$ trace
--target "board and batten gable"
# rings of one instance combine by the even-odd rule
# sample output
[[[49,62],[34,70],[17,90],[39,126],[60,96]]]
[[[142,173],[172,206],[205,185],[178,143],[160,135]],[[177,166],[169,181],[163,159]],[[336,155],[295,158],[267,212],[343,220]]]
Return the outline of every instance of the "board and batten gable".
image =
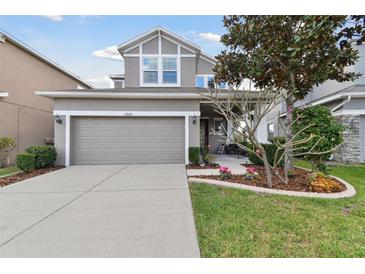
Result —
[[[156,31],[146,34],[123,46],[118,49],[125,62],[125,87],[127,88],[155,86],[162,86],[160,87],[172,86],[184,88],[190,88],[195,87],[196,83],[195,79],[196,75],[213,75],[213,68],[215,64],[214,59],[202,53],[199,47],[190,44],[167,32],[161,29],[156,29]],[[144,84],[142,70],[144,57],[177,57],[177,84]],[[158,65],[160,70],[162,65],[160,61]]]

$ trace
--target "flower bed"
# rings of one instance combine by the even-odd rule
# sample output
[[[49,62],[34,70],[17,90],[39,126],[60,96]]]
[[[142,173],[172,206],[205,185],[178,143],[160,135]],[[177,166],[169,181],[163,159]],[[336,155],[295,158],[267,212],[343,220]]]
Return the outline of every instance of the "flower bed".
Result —
[[[47,173],[63,168],[62,166],[57,166],[55,167],[50,167],[38,169],[28,172],[23,172],[12,175],[0,178],[0,187],[4,187],[4,186],[12,184],[17,182]]]
[[[331,177],[318,176],[318,178],[311,178],[312,172],[302,169],[296,168],[292,178],[289,178],[289,181],[287,185],[283,184],[279,177],[273,173],[273,180],[272,189],[291,191],[305,192],[328,193],[342,192],[346,190],[346,186],[341,182]],[[195,176],[193,177],[199,178],[217,180],[221,181],[258,187],[267,188],[265,171],[263,166],[255,166],[249,165],[249,171],[244,175],[231,175],[231,178],[223,178],[217,175]],[[284,171],[281,167],[278,171],[281,176],[284,176]]]

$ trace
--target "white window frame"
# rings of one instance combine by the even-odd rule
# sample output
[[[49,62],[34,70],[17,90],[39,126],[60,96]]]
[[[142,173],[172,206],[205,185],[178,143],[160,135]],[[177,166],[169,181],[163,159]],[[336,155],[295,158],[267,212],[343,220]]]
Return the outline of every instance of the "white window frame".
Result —
[[[140,86],[143,87],[180,87],[181,85],[181,65],[180,58],[179,54],[142,54],[140,57]],[[157,58],[158,62],[158,82],[156,83],[144,83],[143,72],[144,72],[143,67],[143,59],[146,58],[150,58],[148,57]],[[177,83],[163,83],[163,68],[162,59],[166,57],[169,58],[176,58],[176,67],[177,79]]]

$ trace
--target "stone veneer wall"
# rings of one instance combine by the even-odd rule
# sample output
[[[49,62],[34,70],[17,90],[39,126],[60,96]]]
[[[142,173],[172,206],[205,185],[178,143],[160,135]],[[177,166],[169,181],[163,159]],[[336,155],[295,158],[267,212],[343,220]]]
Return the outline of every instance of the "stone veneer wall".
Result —
[[[343,135],[344,139],[344,143],[337,149],[333,156],[335,161],[352,163],[356,163],[360,162],[360,116],[348,115],[340,115],[342,116],[337,116],[337,120],[342,123],[345,127]]]

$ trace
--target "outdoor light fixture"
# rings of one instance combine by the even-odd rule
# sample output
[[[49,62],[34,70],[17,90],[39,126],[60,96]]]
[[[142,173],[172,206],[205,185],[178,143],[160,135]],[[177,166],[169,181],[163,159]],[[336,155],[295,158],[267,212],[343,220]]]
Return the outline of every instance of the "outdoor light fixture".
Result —
[[[58,116],[60,115],[56,115],[55,119],[56,123],[61,124],[62,124],[62,119]]]
[[[196,116],[193,116],[193,123],[195,126],[196,122]]]

